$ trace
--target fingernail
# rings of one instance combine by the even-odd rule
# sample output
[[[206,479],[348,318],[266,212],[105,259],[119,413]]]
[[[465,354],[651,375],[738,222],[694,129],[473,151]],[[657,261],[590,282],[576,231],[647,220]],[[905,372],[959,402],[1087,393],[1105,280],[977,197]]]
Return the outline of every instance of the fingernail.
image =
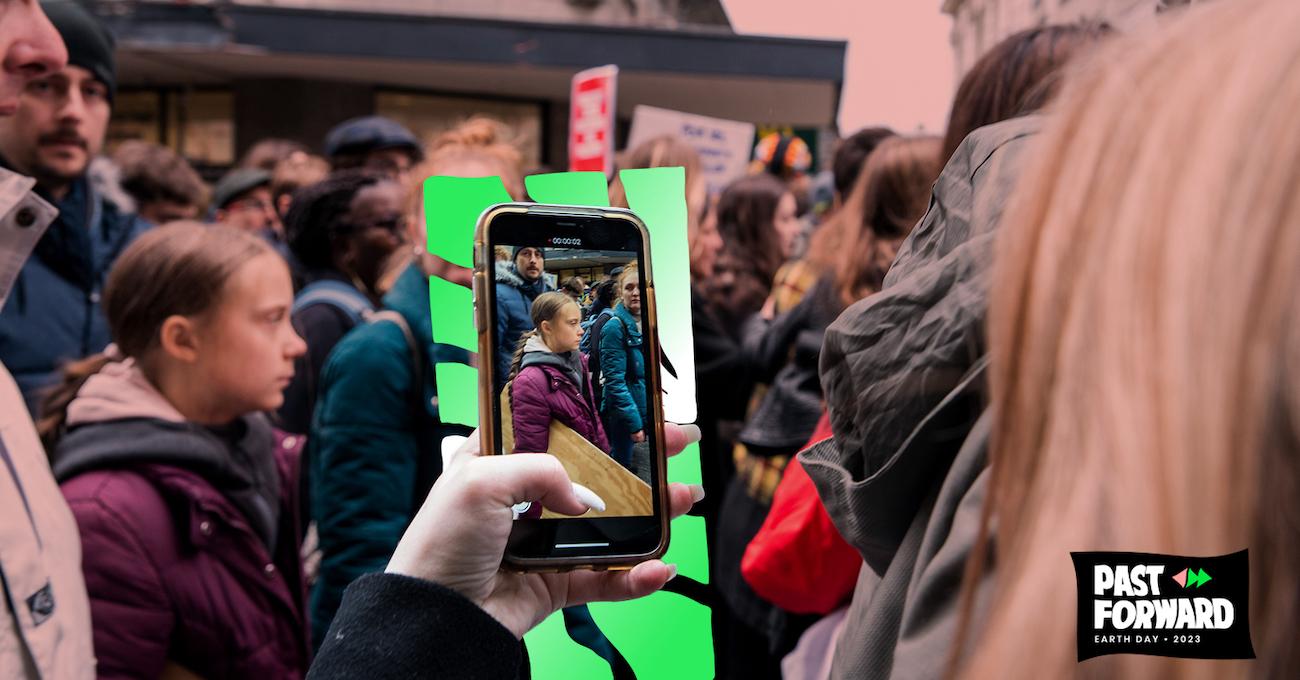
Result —
[[[678,574],[678,566],[675,564],[668,564],[667,566],[669,570],[669,575],[667,580],[670,581],[675,578]]]
[[[696,443],[702,440],[702,433],[698,425],[692,424],[688,424],[681,426],[681,431],[686,435],[687,443]]]
[[[705,491],[702,485],[693,484],[688,486],[691,494],[692,503],[699,503],[705,496]]]
[[[590,489],[575,482],[572,485],[575,496],[591,509],[601,513],[606,509],[606,505],[602,498]]]

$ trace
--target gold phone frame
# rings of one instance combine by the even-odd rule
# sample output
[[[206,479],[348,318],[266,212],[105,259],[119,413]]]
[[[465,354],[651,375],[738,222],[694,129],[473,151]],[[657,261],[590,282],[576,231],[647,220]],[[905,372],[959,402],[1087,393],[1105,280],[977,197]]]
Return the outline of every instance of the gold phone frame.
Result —
[[[656,547],[644,553],[606,556],[578,555],[555,558],[522,558],[506,553],[503,565],[512,570],[528,572],[557,572],[578,569],[605,570],[629,569],[639,563],[661,557],[666,553],[670,541],[669,502],[663,416],[660,351],[657,327],[657,314],[649,233],[643,221],[628,209],[525,203],[515,202],[490,206],[480,216],[476,225],[474,241],[473,302],[479,352],[479,429],[482,455],[509,455],[497,453],[494,400],[496,363],[493,356],[496,346],[496,322],[488,316],[495,303],[495,255],[489,251],[491,224],[496,218],[506,214],[529,214],[586,219],[599,218],[624,221],[638,230],[642,241],[644,290],[642,294],[648,327],[644,333],[646,358],[647,396],[652,409],[655,432],[653,456],[657,456],[654,475],[661,539]]]

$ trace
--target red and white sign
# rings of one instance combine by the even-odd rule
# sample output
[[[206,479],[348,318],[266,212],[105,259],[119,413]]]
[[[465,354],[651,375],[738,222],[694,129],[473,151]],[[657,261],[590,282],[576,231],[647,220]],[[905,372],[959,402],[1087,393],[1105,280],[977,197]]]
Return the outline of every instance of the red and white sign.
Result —
[[[613,64],[581,71],[572,78],[568,152],[570,171],[598,171],[610,175],[613,171],[615,112],[618,67]]]

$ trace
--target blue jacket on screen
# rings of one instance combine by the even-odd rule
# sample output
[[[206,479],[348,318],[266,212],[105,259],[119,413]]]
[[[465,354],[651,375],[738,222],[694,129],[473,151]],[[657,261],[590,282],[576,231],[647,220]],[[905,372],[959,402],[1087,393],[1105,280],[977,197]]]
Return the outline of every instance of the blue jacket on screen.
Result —
[[[512,262],[498,262],[496,266],[495,285],[497,312],[496,335],[497,342],[496,371],[497,392],[504,387],[519,339],[526,332],[532,330],[531,307],[534,300],[542,293],[551,290],[542,279],[527,283]]]
[[[132,214],[123,214],[92,187],[84,176],[76,180],[61,201],[54,201],[38,187],[37,192],[60,211],[24,265],[0,314],[0,360],[11,371],[33,416],[38,417],[39,393],[58,379],[62,364],[102,351],[112,341],[100,301],[108,272],[120,253],[151,224]]]
[[[601,330],[599,344],[601,374],[604,379],[602,412],[608,423],[614,422],[626,427],[629,433],[641,431],[647,418],[647,410],[644,355],[642,349],[642,333],[637,326],[637,318],[620,302],[614,307],[614,317],[604,324]],[[633,366],[627,365],[630,359]]]

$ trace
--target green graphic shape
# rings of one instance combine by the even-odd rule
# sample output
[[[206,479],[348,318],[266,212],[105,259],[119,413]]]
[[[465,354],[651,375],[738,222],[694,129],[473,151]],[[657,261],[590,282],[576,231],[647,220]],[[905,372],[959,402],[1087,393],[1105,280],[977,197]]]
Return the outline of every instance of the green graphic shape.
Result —
[[[475,225],[482,210],[491,205],[512,200],[499,177],[471,178],[447,177],[440,176],[427,178],[423,185],[423,200],[429,251],[454,264],[469,268],[473,267],[473,237]],[[434,332],[438,334],[440,326],[464,328],[463,323],[435,323]],[[463,312],[458,307],[446,311]],[[435,334],[435,341],[444,342]],[[472,333],[472,317],[469,327]]]
[[[560,204],[599,207],[609,207],[608,192],[605,175],[600,172],[567,172],[532,176],[525,178],[525,186],[531,200],[538,203]]]
[[[439,397],[439,417],[442,422],[470,427],[478,427],[478,407],[477,400],[471,397],[478,393],[478,370],[474,367],[454,362],[441,362],[434,365],[434,378]],[[468,399],[465,395],[471,395]]]
[[[665,415],[670,422],[691,422],[695,420],[693,344],[692,340],[684,170],[678,167],[621,172],[631,208],[645,221],[650,234],[652,265],[655,277],[661,341],[677,370],[687,398],[677,399]],[[590,609],[608,638],[623,653],[640,679],[713,677],[712,633],[708,608],[678,594],[660,593],[632,602],[592,604]],[[457,265],[472,266],[473,232],[478,216],[490,205],[511,200],[499,178],[429,177],[423,185],[429,251]],[[526,635],[533,677],[539,680],[612,677],[604,660],[569,639],[559,612]],[[469,338],[471,351],[477,348],[469,290],[435,276],[430,281],[434,341],[460,346]],[[533,200],[570,205],[608,206],[607,186],[601,173],[557,173],[526,178],[526,187]],[[477,427],[477,369],[458,363],[440,363],[434,367],[442,421]],[[671,523],[671,547],[664,560],[678,565],[680,574],[704,583],[708,581],[708,553],[703,519],[684,515]],[[668,479],[675,482],[700,483],[701,477],[698,445],[692,445],[669,461]]]
[[[1195,585],[1198,589],[1212,578],[1205,573],[1203,569],[1199,569],[1195,571],[1188,569],[1188,587]]]

